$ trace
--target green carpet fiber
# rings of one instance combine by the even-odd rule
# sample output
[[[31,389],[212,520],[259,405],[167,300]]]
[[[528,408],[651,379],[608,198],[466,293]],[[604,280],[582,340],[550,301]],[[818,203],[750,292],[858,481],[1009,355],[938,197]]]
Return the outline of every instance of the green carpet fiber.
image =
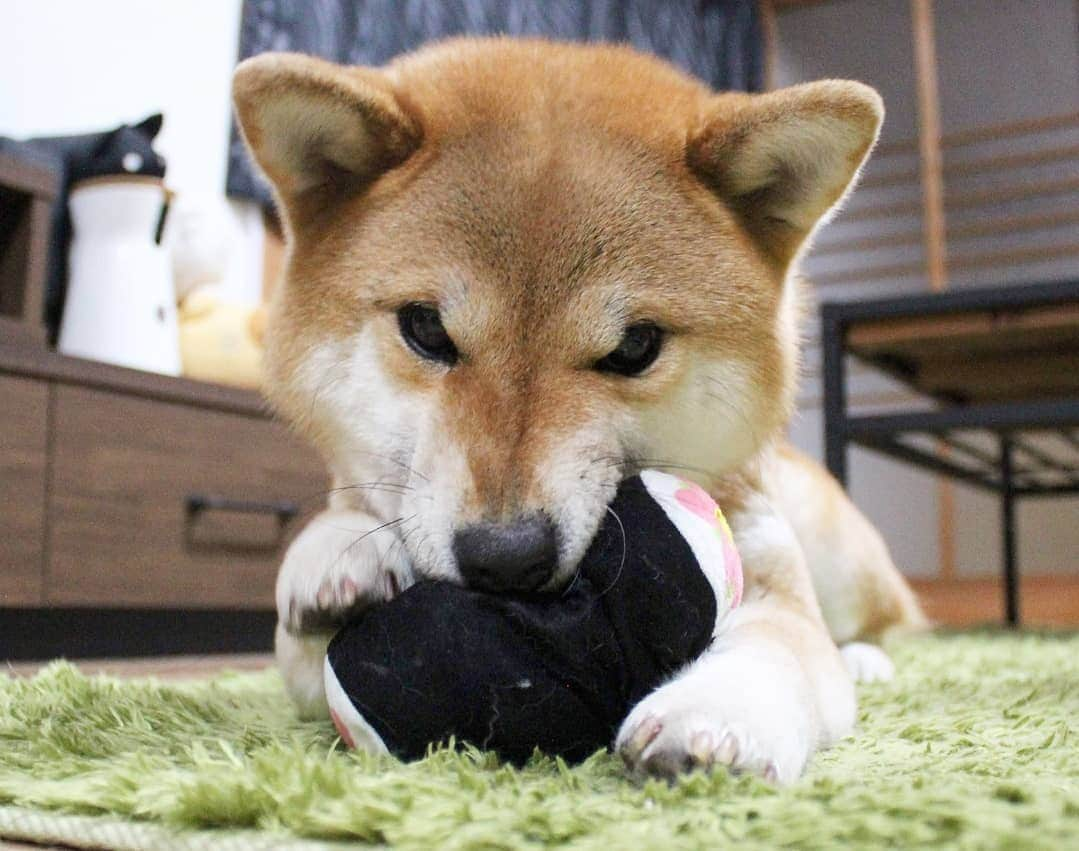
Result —
[[[256,848],[261,841],[340,840],[414,848],[522,848],[561,844],[582,849],[834,847],[1079,848],[1079,635],[983,632],[905,638],[891,647],[899,672],[895,682],[862,687],[859,730],[838,747],[817,756],[805,778],[791,788],[777,790],[754,778],[694,774],[674,784],[628,781],[617,758],[601,753],[575,769],[540,756],[522,770],[500,765],[490,754],[441,750],[410,766],[341,751],[331,725],[295,721],[275,672],[223,675],[209,682],[174,684],[85,677],[63,662],[53,664],[33,679],[0,678],[0,816],[0,835],[20,835],[11,818],[59,814],[112,817],[162,832],[152,847],[167,847],[163,836],[186,837],[186,847],[215,847],[218,840]]]

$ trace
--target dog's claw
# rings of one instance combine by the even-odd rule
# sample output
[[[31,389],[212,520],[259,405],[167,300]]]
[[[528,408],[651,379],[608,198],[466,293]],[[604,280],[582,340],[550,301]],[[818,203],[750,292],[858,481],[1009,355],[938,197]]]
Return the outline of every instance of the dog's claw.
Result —
[[[715,749],[712,735],[707,731],[699,731],[691,736],[689,751],[691,757],[695,764],[704,767],[708,767],[713,762]]]
[[[365,590],[357,580],[350,576],[327,578],[319,585],[314,597],[315,607],[304,607],[295,599],[288,601],[286,628],[290,633],[299,634],[315,631],[331,631],[340,627],[358,611],[372,604],[393,598],[397,593],[398,586],[395,580],[391,581],[391,574],[369,590]]]
[[[715,751],[714,756],[715,762],[729,767],[733,765],[738,756],[739,751],[737,739],[729,732],[724,735]]]
[[[655,717],[649,716],[642,721],[633,734],[624,744],[621,750],[624,761],[629,764],[640,758],[647,747],[658,736],[662,729],[662,725]]]
[[[733,700],[713,698],[711,693],[695,687],[686,689],[686,682],[675,681],[662,687],[636,706],[630,713],[616,738],[616,748],[632,775],[675,778],[684,772],[703,769],[728,772],[732,775],[753,774],[777,785],[789,782],[798,776],[807,754],[799,749],[805,740],[791,737],[779,722],[788,717],[798,720],[793,712],[761,716],[761,703],[743,703]]]

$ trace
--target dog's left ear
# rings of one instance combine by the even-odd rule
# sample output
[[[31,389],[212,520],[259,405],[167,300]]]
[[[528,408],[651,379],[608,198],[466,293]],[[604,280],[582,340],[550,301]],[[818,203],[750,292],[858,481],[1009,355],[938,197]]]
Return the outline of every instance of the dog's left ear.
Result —
[[[762,249],[776,262],[785,268],[813,229],[843,199],[876,140],[885,113],[881,99],[873,89],[857,82],[829,80],[787,88],[762,95],[718,94],[699,128],[690,134],[686,154],[688,166],[732,208]]]

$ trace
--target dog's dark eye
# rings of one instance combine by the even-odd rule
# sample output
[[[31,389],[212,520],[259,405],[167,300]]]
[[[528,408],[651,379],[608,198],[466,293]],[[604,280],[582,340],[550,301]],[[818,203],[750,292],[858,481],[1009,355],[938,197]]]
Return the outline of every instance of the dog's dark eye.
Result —
[[[659,355],[663,342],[663,331],[657,326],[648,322],[642,322],[627,328],[617,348],[595,363],[595,368],[600,371],[613,373],[625,376],[632,376],[640,374],[652,364]]]
[[[419,303],[410,303],[397,311],[400,333],[412,350],[422,357],[452,365],[458,360],[458,350],[444,327],[438,310],[434,305]]]

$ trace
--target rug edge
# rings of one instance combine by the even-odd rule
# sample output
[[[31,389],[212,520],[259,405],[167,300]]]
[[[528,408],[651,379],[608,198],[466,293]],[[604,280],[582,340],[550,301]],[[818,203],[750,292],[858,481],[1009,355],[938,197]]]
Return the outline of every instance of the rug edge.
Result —
[[[207,848],[242,851],[338,851],[344,846],[338,843],[281,836],[269,836],[256,830],[214,830],[174,829],[155,823],[134,821],[113,816],[80,815],[35,808],[0,804],[0,840],[59,844],[89,851],[145,851],[148,847],[160,851],[202,851]]]

